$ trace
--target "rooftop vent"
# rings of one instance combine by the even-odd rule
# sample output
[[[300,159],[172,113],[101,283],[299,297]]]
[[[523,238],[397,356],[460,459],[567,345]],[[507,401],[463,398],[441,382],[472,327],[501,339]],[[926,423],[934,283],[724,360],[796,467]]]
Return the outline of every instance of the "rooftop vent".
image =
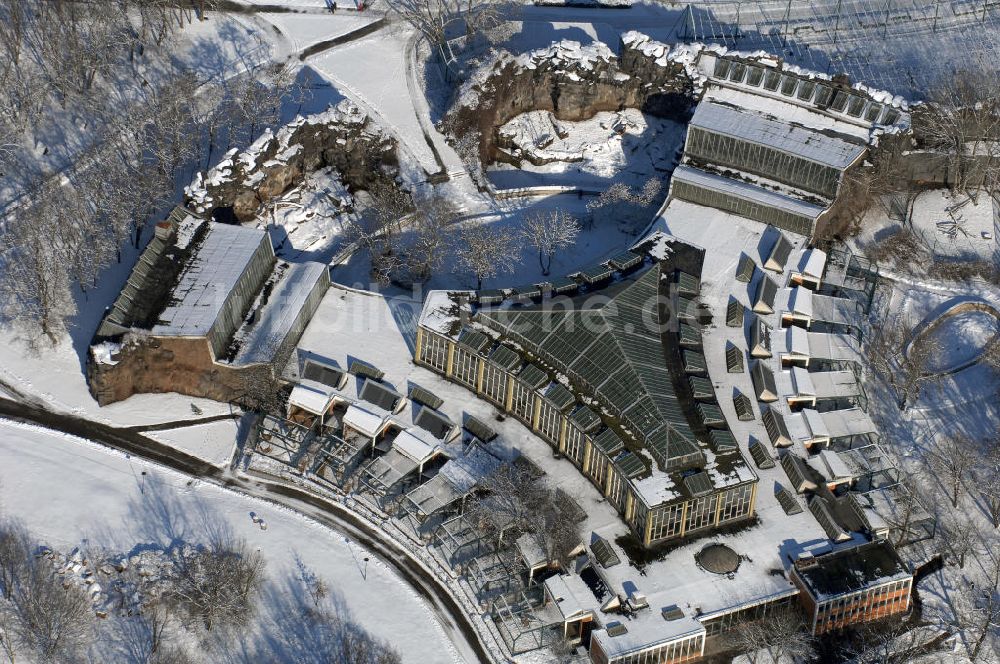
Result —
[[[661,614],[664,620],[669,621],[677,620],[683,618],[685,614],[676,604],[672,604],[661,609]]]
[[[628,631],[626,625],[618,621],[613,621],[608,623],[606,630],[608,635],[612,637],[620,636],[626,634]]]

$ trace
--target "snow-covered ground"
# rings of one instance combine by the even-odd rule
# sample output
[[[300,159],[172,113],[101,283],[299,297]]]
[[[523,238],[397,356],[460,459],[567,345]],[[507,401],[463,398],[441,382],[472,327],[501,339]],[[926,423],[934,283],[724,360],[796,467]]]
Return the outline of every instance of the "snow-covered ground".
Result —
[[[218,466],[225,466],[232,456],[237,440],[240,420],[235,418],[221,420],[207,423],[148,432],[145,435]]]
[[[222,652],[211,652],[205,661],[295,661],[282,641],[293,635],[281,633],[279,625],[287,625],[287,607],[297,604],[289,594],[301,590],[301,565],[325,580],[334,596],[334,604],[374,635],[389,642],[402,656],[403,661],[418,664],[463,662],[424,601],[370,551],[313,521],[266,503],[138,461],[131,460],[85,441],[3,421],[0,425],[0,502],[5,513],[23,521],[33,534],[53,547],[68,550],[82,544],[122,552],[181,543],[207,543],[214,533],[228,532],[260,550],[267,563],[261,617]],[[264,520],[266,531],[251,519],[251,512]]]
[[[262,13],[257,15],[275,26],[290,39],[298,53],[318,43],[342,37],[373,23],[378,20],[378,16],[371,14],[361,14],[354,12],[341,12],[337,14],[302,14],[281,12],[283,13]]]
[[[678,150],[682,146],[685,130],[684,125],[668,120],[660,119],[631,108],[616,112],[602,112],[585,121],[571,122],[556,120],[548,111],[532,111],[516,117],[499,129],[499,137],[513,146],[501,149],[520,162],[520,167],[497,162],[490,167],[488,177],[499,188],[547,185],[563,185],[602,190],[613,180],[640,186],[651,178],[664,179],[671,170]]]

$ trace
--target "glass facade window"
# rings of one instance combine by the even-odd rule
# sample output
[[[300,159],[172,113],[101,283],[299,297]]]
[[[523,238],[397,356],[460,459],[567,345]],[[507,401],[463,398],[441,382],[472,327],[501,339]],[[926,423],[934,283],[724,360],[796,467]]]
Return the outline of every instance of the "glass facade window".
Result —
[[[588,474],[595,484],[602,488],[603,494],[603,486],[607,476],[607,470],[610,463],[606,455],[595,446],[592,446],[592,456],[590,466],[588,470]]]
[[[616,656],[608,660],[609,664],[671,664],[690,660],[701,656],[704,644],[704,634],[697,635],[667,644],[658,645],[651,648],[632,653]]]
[[[695,186],[685,182],[673,181],[673,194],[682,199],[720,209],[776,226],[781,229],[805,235],[811,235],[813,227],[812,219],[793,214],[786,211],[752,202],[718,191]]]
[[[421,361],[433,367],[442,373],[446,372],[447,367],[448,351],[449,341],[442,337],[425,331],[423,335],[421,347]]]
[[[477,355],[466,349],[456,345],[453,360],[452,376],[458,381],[474,389],[476,388],[478,369],[480,359]]]
[[[719,494],[712,494],[690,501],[687,515],[685,521],[685,532],[691,532],[709,526],[714,525],[718,503]]]
[[[820,85],[816,94],[815,103],[819,106],[828,106],[833,97],[834,91],[832,88],[824,85]]]
[[[648,517],[650,524],[650,542],[661,540],[679,535],[681,531],[684,503],[670,505],[654,508],[649,511]]]
[[[838,169],[811,161],[762,145],[707,131],[697,127],[689,127],[686,152],[694,157],[757,174],[816,193],[832,197],[836,194],[841,174]]]
[[[776,91],[781,80],[781,75],[776,71],[770,70],[766,72],[764,80],[764,89],[770,91]]]
[[[573,462],[578,467],[582,464],[582,460],[584,448],[584,435],[577,427],[567,424],[565,442],[565,456]]]
[[[763,68],[751,66],[747,77],[747,84],[755,87],[759,87],[764,77],[764,73]]]
[[[798,81],[793,75],[783,75],[781,82],[781,93],[786,96],[792,96],[794,93],[798,83]]]
[[[810,81],[804,81],[799,85],[797,97],[803,101],[808,101],[811,99],[816,87],[816,84]]]
[[[746,65],[739,63],[734,63],[729,74],[729,79],[731,82],[738,83],[742,82],[747,69]]]
[[[512,404],[511,412],[517,417],[526,422],[531,422],[534,409],[534,394],[532,390],[519,381],[515,380],[513,389]]]
[[[847,111],[848,115],[855,117],[860,117],[864,108],[866,100],[862,97],[858,96],[852,96],[848,104]]]
[[[480,393],[490,401],[501,406],[505,406],[508,377],[507,373],[498,367],[488,362],[487,361],[484,368],[483,379]]]
[[[608,499],[616,508],[620,512],[624,511],[625,502],[626,482],[616,467],[612,464],[609,469],[609,475],[606,495]]]
[[[716,59],[714,70],[714,77],[723,78],[727,77],[731,64],[729,60],[720,57]]]
[[[723,503],[720,513],[719,522],[721,523],[745,517],[750,514],[751,502],[753,491],[753,484],[745,484],[726,491],[722,496]]]
[[[558,446],[561,425],[563,418],[559,410],[546,400],[542,398],[539,408],[539,415],[537,431],[540,435],[554,445]]]

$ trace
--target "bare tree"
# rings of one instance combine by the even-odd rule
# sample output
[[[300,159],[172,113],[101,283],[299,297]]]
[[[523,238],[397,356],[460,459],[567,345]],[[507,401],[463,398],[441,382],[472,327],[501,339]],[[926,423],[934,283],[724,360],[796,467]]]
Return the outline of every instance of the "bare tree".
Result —
[[[972,470],[977,467],[979,460],[979,454],[976,443],[966,435],[959,431],[938,440],[929,451],[927,456],[930,466],[944,486],[946,493],[953,508],[957,508],[965,482],[971,479]]]
[[[551,266],[552,260],[557,251],[570,246],[575,242],[580,230],[579,222],[572,214],[559,210],[540,212],[528,216],[525,221],[523,234],[528,243],[538,251],[539,264],[543,275],[549,275]]]
[[[214,543],[198,550],[182,552],[177,556],[170,585],[165,594],[166,599],[180,611],[192,619],[200,621],[208,631],[215,625],[246,626],[255,612],[257,599],[264,577],[264,561],[259,552],[249,548],[244,540],[234,540]]]
[[[961,630],[966,651],[971,662],[977,662],[984,654],[984,647],[992,641],[994,652],[986,661],[995,661],[997,643],[996,626],[1000,621],[1000,561],[995,551],[988,551],[984,553],[985,582],[975,583],[968,583],[967,587],[954,594],[954,617],[957,628]]]
[[[985,457],[979,465],[979,470],[977,474],[977,483],[984,501],[987,513],[994,528],[1000,528],[1000,434],[988,445],[988,450]]]
[[[450,49],[448,38],[456,36],[462,31],[468,36],[490,30],[507,20],[516,6],[511,0],[392,0],[389,4],[392,12],[417,30],[442,57],[446,64],[454,61],[455,55]]]
[[[933,369],[935,361],[941,356],[943,349],[941,342],[937,337],[930,335],[915,336],[914,328],[905,323],[901,316],[897,314],[888,316],[875,328],[868,339],[868,351],[866,355],[875,371],[896,392],[898,408],[903,411],[920,396],[924,385],[938,381],[940,377]]]
[[[941,520],[942,537],[937,540],[945,553],[950,555],[951,559],[958,565],[959,569],[964,569],[969,554],[973,552],[978,537],[977,526],[970,519],[952,512],[946,519]]]
[[[410,279],[416,282],[426,281],[442,266],[447,252],[451,244],[447,230],[459,217],[460,211],[452,202],[439,195],[434,195],[428,199],[420,201],[411,222],[412,236],[405,249],[405,262]]]
[[[621,182],[614,183],[598,197],[586,204],[591,216],[591,222],[606,225],[614,223],[625,233],[636,234],[643,230],[652,219],[652,207],[661,199],[662,183],[659,179],[651,179],[646,181],[640,189]]]
[[[914,131],[919,142],[946,155],[949,161],[950,183],[954,191],[978,190],[984,186],[990,191],[996,186],[1000,172],[1000,151],[996,142],[1000,134],[1000,97],[997,93],[998,81],[995,72],[963,70],[943,79],[929,94],[929,103],[918,108],[914,118]]]
[[[741,624],[731,634],[728,639],[730,647],[746,655],[752,664],[756,664],[761,653],[765,652],[769,654],[768,662],[780,662],[786,659],[809,661],[815,654],[815,639],[809,632],[801,616],[793,611],[779,611],[763,619]]]
[[[16,615],[19,640],[45,662],[76,661],[85,646],[89,642],[94,624],[94,614],[90,599],[82,587],[74,583],[65,584],[57,577],[45,558],[32,558],[28,567],[15,586],[11,602]]]
[[[478,290],[482,288],[483,281],[513,271],[518,253],[517,235],[501,229],[483,225],[464,227],[459,234],[459,245],[456,269],[465,269],[475,276]]]

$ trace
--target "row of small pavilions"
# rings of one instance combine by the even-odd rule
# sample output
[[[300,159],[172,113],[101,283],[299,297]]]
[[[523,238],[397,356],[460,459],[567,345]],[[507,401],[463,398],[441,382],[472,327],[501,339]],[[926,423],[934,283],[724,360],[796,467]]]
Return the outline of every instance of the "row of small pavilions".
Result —
[[[862,322],[870,301],[867,287],[855,292],[836,282],[827,294],[820,292],[827,254],[815,248],[807,250],[799,266],[789,275],[788,286],[781,289],[768,273],[784,274],[792,247],[784,235],[774,229],[776,239],[761,266],[744,253],[737,267],[736,280],[747,284],[754,304],[750,313],[733,297],[728,304],[726,326],[746,329],[746,352],[730,343],[726,350],[727,370],[737,373],[745,372],[744,355],[750,364],[750,374],[766,434],[788,479],[788,486],[775,484],[776,498],[789,515],[803,511],[794,494],[809,494],[807,505],[833,542],[850,541],[850,531],[865,531],[884,539],[898,525],[893,517],[905,509],[910,533],[899,540],[908,541],[933,536],[936,524],[932,515],[916,504],[908,489],[900,483],[900,472],[880,446],[879,431],[867,413],[867,398],[860,382]],[[756,465],[763,470],[775,467],[775,459],[761,441],[752,438],[748,449]],[[749,398],[737,391],[733,399],[740,420],[754,420]],[[782,328],[775,330],[765,319],[774,316]]]

